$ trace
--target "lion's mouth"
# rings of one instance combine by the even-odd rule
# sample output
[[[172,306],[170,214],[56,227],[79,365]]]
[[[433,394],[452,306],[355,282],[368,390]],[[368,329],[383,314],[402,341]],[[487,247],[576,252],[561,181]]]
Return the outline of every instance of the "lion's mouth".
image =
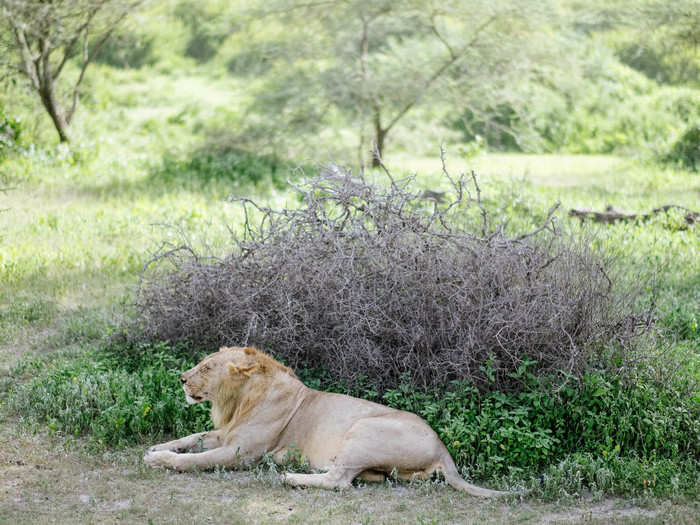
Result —
[[[188,404],[194,404],[202,401],[203,397],[202,396],[194,395],[190,395],[187,391],[183,384],[183,389],[185,392],[186,396],[186,400]]]
[[[203,400],[202,399],[200,396],[191,396],[188,394],[186,394],[186,400],[188,404],[194,404],[199,402]]]

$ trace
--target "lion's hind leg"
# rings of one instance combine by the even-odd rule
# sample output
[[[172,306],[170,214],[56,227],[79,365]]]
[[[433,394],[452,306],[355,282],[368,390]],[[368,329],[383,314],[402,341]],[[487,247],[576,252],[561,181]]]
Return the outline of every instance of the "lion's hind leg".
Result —
[[[365,481],[372,482],[384,482],[387,477],[385,473],[377,470],[369,469],[360,473],[357,477]]]
[[[327,489],[342,489],[350,487],[353,480],[359,473],[358,469],[354,469],[339,467],[332,467],[329,471],[319,474],[309,474],[287,473],[282,476],[283,482],[292,486],[309,487],[313,487]]]

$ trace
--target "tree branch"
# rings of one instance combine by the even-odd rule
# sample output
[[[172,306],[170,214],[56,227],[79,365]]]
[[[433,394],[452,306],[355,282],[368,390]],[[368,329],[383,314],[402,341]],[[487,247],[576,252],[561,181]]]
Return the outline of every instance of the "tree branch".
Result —
[[[54,80],[58,77],[67,61],[70,57],[73,49],[82,36],[84,32],[86,32],[91,22],[101,6],[97,6],[89,12],[88,17],[84,24],[83,24],[77,28],[74,36],[64,47],[64,56],[52,75]]]
[[[430,28],[433,33],[438,39],[445,46],[449,53],[452,60],[457,58],[453,48],[449,43],[440,33],[437,28],[435,20],[438,14],[439,13],[434,12],[436,13],[432,13],[430,18],[431,24]]]
[[[414,99],[407,103],[390,122],[384,130],[388,132],[397,122],[421,100],[431,85],[443,75],[445,71],[461,58],[477,41],[482,31],[495,21],[499,16],[493,15],[479,26],[476,30],[473,37],[462,49],[458,54],[452,53],[451,57],[439,68],[431,76],[425,83],[423,87],[418,93]]]
[[[74,86],[72,94],[72,105],[66,116],[66,122],[70,124],[77,106],[80,86],[82,82],[87,68],[93,59],[99,52],[116,28],[129,13],[130,11],[143,2],[143,0],[138,0],[126,6],[121,14],[116,20],[111,23],[111,28],[104,33],[93,49],[91,53],[88,52],[88,44],[89,20],[85,27],[85,36],[84,59],[79,76]],[[91,17],[96,13],[101,6],[96,7]]]

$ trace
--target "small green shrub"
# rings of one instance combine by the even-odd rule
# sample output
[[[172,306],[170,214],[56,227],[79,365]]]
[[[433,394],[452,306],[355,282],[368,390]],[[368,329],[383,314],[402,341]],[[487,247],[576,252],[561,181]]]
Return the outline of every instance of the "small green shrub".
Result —
[[[665,305],[668,309],[661,318],[661,323],[666,329],[670,338],[677,340],[683,340],[696,341],[700,344],[700,328],[697,305],[700,303],[697,299],[694,302],[692,297],[685,301],[681,300],[671,304]]]
[[[10,149],[19,143],[22,133],[22,126],[21,121],[8,113],[0,106],[0,161],[5,156]]]
[[[291,163],[285,162],[271,155],[258,155],[227,145],[208,145],[197,149],[189,154],[187,158],[172,156],[166,156],[161,167],[153,174],[153,180],[171,185],[181,183],[188,184],[194,181],[198,183],[206,183],[210,181],[229,181],[236,186],[257,185],[267,183],[279,188],[285,187],[285,179],[289,178],[292,167]]]
[[[9,405],[15,411],[31,421],[47,424],[50,431],[70,435],[89,435],[95,444],[116,447],[132,443],[152,442],[166,436],[180,436],[210,428],[208,410],[202,405],[189,407],[185,404],[178,378],[183,370],[191,367],[193,363],[175,359],[169,353],[159,352],[163,347],[155,346],[155,352],[150,354],[148,363],[142,362],[138,368],[121,367],[115,357],[100,353],[89,353],[77,359],[67,359],[56,362],[43,361],[33,366],[37,377],[15,387],[11,392]]]
[[[681,498],[685,496],[695,498],[700,491],[700,463],[695,459],[682,458],[666,459],[649,458],[642,459],[634,455],[628,457],[612,454],[606,457],[589,453],[574,453],[555,463],[550,465],[538,476],[531,479],[526,485],[534,496],[547,500],[557,500],[563,497],[580,496],[591,493],[595,496],[606,494],[640,497],[644,496]]]
[[[700,124],[696,124],[688,127],[671,146],[667,154],[662,158],[667,162],[673,163],[693,171],[700,171]]]

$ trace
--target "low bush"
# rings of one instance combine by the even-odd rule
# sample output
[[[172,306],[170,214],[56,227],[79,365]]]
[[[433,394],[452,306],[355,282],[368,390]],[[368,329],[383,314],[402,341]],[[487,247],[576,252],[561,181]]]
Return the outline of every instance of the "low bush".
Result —
[[[455,179],[445,172],[456,200],[435,205],[411,191],[412,179],[397,181],[391,177],[388,189],[373,185],[358,175],[333,167],[298,188],[299,208],[275,211],[241,200],[247,219],[242,237],[233,233],[234,252],[222,259],[208,257],[185,244],[160,254],[145,270],[137,301],[138,316],[128,335],[133,340],[186,341],[198,348],[251,343],[274,352],[295,368],[310,363],[326,367],[336,380],[354,386],[361,376],[372,378],[378,391],[397,387],[406,373],[418,387],[437,387],[454,380],[467,380],[483,389],[518,389],[524,382],[519,372],[524,365],[533,375],[582,375],[601,354],[603,347],[613,341],[622,367],[631,351],[630,342],[648,326],[649,317],[633,313],[634,291],[624,295],[615,288],[615,274],[609,261],[588,249],[586,240],[578,241],[559,233],[553,222],[554,207],[536,230],[510,236],[502,225],[491,223],[474,176],[471,197],[466,177]]]
[[[33,378],[15,387],[9,397],[9,407],[30,421],[46,424],[50,431],[70,436],[90,435],[93,444],[114,447],[135,443],[147,443],[171,436],[180,436],[210,428],[209,414],[206,406],[188,407],[183,401],[182,390],[179,383],[179,375],[195,363],[173,356],[173,351],[165,345],[155,345],[149,348],[148,361],[125,360],[123,356],[91,352],[77,359],[62,359],[55,362],[43,360],[25,362],[14,374],[21,377],[31,374]]]
[[[194,181],[198,183],[206,183],[213,180],[230,182],[233,186],[259,185],[267,183],[279,188],[284,186],[292,168],[291,164],[283,161],[271,155],[260,155],[248,152],[226,144],[220,144],[214,143],[203,146],[193,151],[185,158],[173,156],[166,156],[162,164],[152,176],[154,181],[172,183],[178,181],[188,184]]]
[[[696,124],[688,127],[671,146],[667,154],[662,157],[664,161],[676,164],[684,168],[695,171],[700,171],[700,124]]]
[[[687,458],[700,461],[700,443],[694,436],[700,435],[700,408],[692,397],[661,387],[649,385],[625,385],[620,379],[601,374],[591,374],[561,389],[539,388],[515,394],[496,392],[481,394],[472,386],[460,383],[447,392],[419,393],[407,385],[384,394],[383,401],[393,407],[413,411],[428,421],[445,443],[458,464],[466,466],[471,474],[480,477],[490,477],[515,471],[538,471],[561,460],[570,454],[589,454],[600,459],[610,459],[615,456],[642,458]]]
[[[605,456],[589,453],[575,453],[567,456],[562,460],[545,468],[541,475],[525,481],[524,485],[531,490],[531,494],[546,500],[555,500],[592,494],[596,497],[609,495],[682,499],[686,498],[695,499],[700,492],[700,464],[697,459],[683,458],[649,458],[643,459],[633,455],[626,457],[615,454]]]

